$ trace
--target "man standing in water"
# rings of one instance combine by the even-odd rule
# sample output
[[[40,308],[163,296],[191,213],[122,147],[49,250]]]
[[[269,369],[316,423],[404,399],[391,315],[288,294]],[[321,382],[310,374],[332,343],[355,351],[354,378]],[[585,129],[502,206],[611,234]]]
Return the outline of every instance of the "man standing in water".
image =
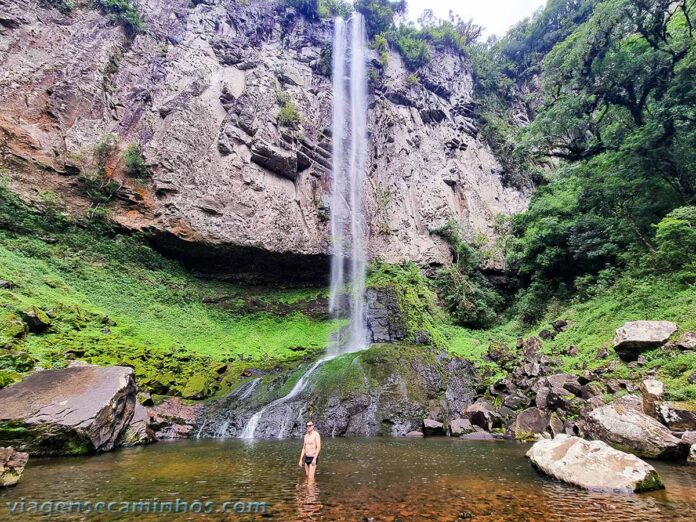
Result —
[[[313,479],[315,474],[316,468],[321,447],[321,441],[319,433],[314,430],[314,425],[312,421],[306,423],[306,431],[299,463],[300,468],[303,464],[307,479]]]

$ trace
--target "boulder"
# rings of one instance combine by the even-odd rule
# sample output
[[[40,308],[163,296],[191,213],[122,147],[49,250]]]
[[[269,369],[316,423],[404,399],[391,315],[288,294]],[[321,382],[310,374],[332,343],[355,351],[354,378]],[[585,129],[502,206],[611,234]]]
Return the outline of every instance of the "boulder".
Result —
[[[687,457],[687,463],[689,464],[696,465],[696,444],[692,444],[690,448],[689,453]]]
[[[531,401],[528,397],[519,393],[515,393],[504,398],[503,405],[513,410],[529,407]]]
[[[423,431],[426,436],[442,436],[446,434],[443,423],[436,421],[432,419],[425,419],[423,422]]]
[[[478,426],[489,431],[502,425],[502,418],[495,410],[491,403],[483,399],[478,399],[478,400],[463,410],[462,416],[470,421],[472,425]]]
[[[192,436],[200,414],[202,411],[202,406],[194,405],[184,405],[179,398],[171,398],[154,407],[149,409],[150,423],[155,433],[156,440],[167,439],[175,439],[188,438]]]
[[[679,439],[674,436],[667,427],[641,412],[638,406],[632,407],[631,403],[640,404],[636,401],[631,402],[627,399],[622,402],[618,401],[593,410],[587,414],[585,430],[588,438],[605,441],[616,448],[624,451],[628,451],[642,457],[668,459],[681,457],[683,451]]]
[[[371,287],[366,290],[366,317],[367,327],[374,343],[391,343],[405,339],[408,332],[408,323],[397,290],[393,285],[383,287]]]
[[[656,418],[658,413],[657,410],[658,403],[663,400],[665,391],[664,385],[661,381],[650,378],[642,381],[640,387],[641,396],[643,401],[643,412],[647,415]]]
[[[0,391],[0,443],[5,443],[33,455],[81,454],[108,451],[114,448],[131,420],[136,402],[136,390],[133,369],[125,367],[102,367],[87,365],[76,365],[64,369],[35,372],[22,381]]]
[[[559,416],[556,412],[551,414],[549,421],[549,430],[554,437],[565,432],[566,427],[564,422]]]
[[[457,437],[474,431],[473,425],[471,424],[470,420],[466,419],[456,419],[451,421],[449,427],[449,432],[450,436]]]
[[[413,430],[415,431],[411,431],[405,434],[405,437],[410,438],[420,438],[424,437],[424,435],[422,431],[417,431]]]
[[[670,429],[674,431],[696,431],[696,403],[690,402],[666,402],[659,405],[658,410],[658,418]]]
[[[549,419],[547,415],[536,407],[532,407],[525,410],[516,416],[512,426],[512,431],[515,439],[520,440],[534,440],[539,435],[545,432],[548,426]]]
[[[687,431],[682,434],[681,440],[682,444],[689,446],[696,444],[696,431]]]
[[[128,446],[144,445],[155,441],[155,435],[150,426],[150,418],[147,410],[141,403],[136,403],[133,416],[121,439],[121,445]]]
[[[24,452],[19,452],[11,447],[0,447],[0,487],[8,487],[16,485],[20,478],[28,461],[29,455]]]
[[[47,314],[36,306],[34,306],[22,314],[22,318],[31,332],[36,333],[41,333],[48,329],[51,325],[51,320]]]
[[[606,392],[606,386],[598,382],[589,382],[591,383],[584,384],[581,389],[581,397],[587,401],[593,397],[599,397]]]
[[[578,437],[561,434],[553,439],[541,440],[535,443],[527,453],[534,467],[546,475],[566,483],[588,490],[623,492],[642,492],[664,488],[661,479],[654,468],[634,455],[614,449],[602,441],[587,441]]]
[[[614,349],[623,360],[631,361],[636,360],[641,352],[664,345],[676,331],[677,327],[674,323],[667,321],[634,321],[625,323],[622,327],[616,330],[616,335],[614,339]]]
[[[203,374],[193,374],[187,381],[183,389],[181,394],[184,399],[188,399],[197,400],[202,399],[209,394],[210,390],[211,379],[207,376]]]
[[[679,348],[683,350],[692,350],[696,349],[696,332],[689,331],[685,333],[677,340],[676,345]]]

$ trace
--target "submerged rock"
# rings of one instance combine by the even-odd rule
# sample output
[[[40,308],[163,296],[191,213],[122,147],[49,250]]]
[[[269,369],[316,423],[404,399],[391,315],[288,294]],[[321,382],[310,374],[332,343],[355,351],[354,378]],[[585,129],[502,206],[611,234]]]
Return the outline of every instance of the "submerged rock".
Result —
[[[0,443],[5,443],[33,455],[79,454],[108,451],[114,448],[131,420],[136,402],[136,388],[132,369],[124,367],[102,367],[81,365],[58,370],[42,371],[30,375],[19,383],[0,390]]]
[[[566,435],[558,435],[555,439],[542,440],[534,444],[527,454],[535,468],[560,481],[590,490],[625,492],[643,492],[664,488],[661,479],[654,468],[634,455],[614,449],[602,441],[587,441],[578,437]]]
[[[642,457],[667,459],[678,458],[684,453],[679,439],[674,436],[667,427],[650,417],[642,413],[638,397],[632,404],[625,396],[622,400],[593,410],[587,414],[585,431],[588,437],[604,441],[619,449],[630,452]]]
[[[0,487],[9,487],[17,484],[21,476],[28,461],[29,455],[24,452],[19,452],[11,447],[0,447]]]
[[[677,327],[674,323],[667,321],[635,321],[625,323],[622,327],[616,330],[616,335],[614,339],[614,348],[617,353],[622,359],[630,361],[636,360],[641,352],[664,345],[676,331]]]
[[[422,431],[420,431],[415,430],[407,433],[404,436],[408,438],[420,438],[424,437],[424,435]]]

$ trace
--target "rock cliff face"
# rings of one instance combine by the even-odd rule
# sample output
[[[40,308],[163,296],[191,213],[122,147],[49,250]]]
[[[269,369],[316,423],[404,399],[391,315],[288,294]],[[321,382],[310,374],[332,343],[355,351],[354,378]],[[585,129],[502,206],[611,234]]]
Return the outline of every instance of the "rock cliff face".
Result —
[[[12,178],[12,188],[28,199],[37,201],[42,190],[59,191],[71,212],[83,212],[90,204],[79,192],[79,176],[93,168],[93,146],[107,135],[116,136],[116,147],[105,160],[105,173],[122,185],[110,207],[114,218],[124,227],[148,232],[158,244],[202,268],[219,273],[261,273],[308,278],[324,275],[330,246],[327,223],[331,149],[331,22],[311,23],[276,1],[208,0],[140,0],[138,4],[146,31],[131,37],[102,13],[81,2],[67,14],[40,0],[0,0],[0,162]],[[430,64],[412,76],[397,54],[392,52],[387,66],[371,87],[369,121],[371,147],[368,180],[364,188],[370,253],[392,263],[408,259],[427,265],[448,262],[448,246],[429,232],[453,218],[459,223],[464,237],[494,237],[494,219],[523,210],[528,196],[501,183],[500,166],[481,138],[471,111],[474,105],[471,68],[464,58],[436,52]],[[130,142],[139,145],[153,177],[143,184],[124,175],[123,152]],[[300,121],[286,117],[296,108]]]

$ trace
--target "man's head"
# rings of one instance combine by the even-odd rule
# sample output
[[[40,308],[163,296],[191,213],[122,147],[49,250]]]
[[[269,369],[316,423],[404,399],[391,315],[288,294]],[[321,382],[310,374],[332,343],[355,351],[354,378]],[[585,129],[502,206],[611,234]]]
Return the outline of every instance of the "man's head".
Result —
[[[306,423],[306,427],[307,433],[312,433],[314,430],[314,424],[311,420]]]

